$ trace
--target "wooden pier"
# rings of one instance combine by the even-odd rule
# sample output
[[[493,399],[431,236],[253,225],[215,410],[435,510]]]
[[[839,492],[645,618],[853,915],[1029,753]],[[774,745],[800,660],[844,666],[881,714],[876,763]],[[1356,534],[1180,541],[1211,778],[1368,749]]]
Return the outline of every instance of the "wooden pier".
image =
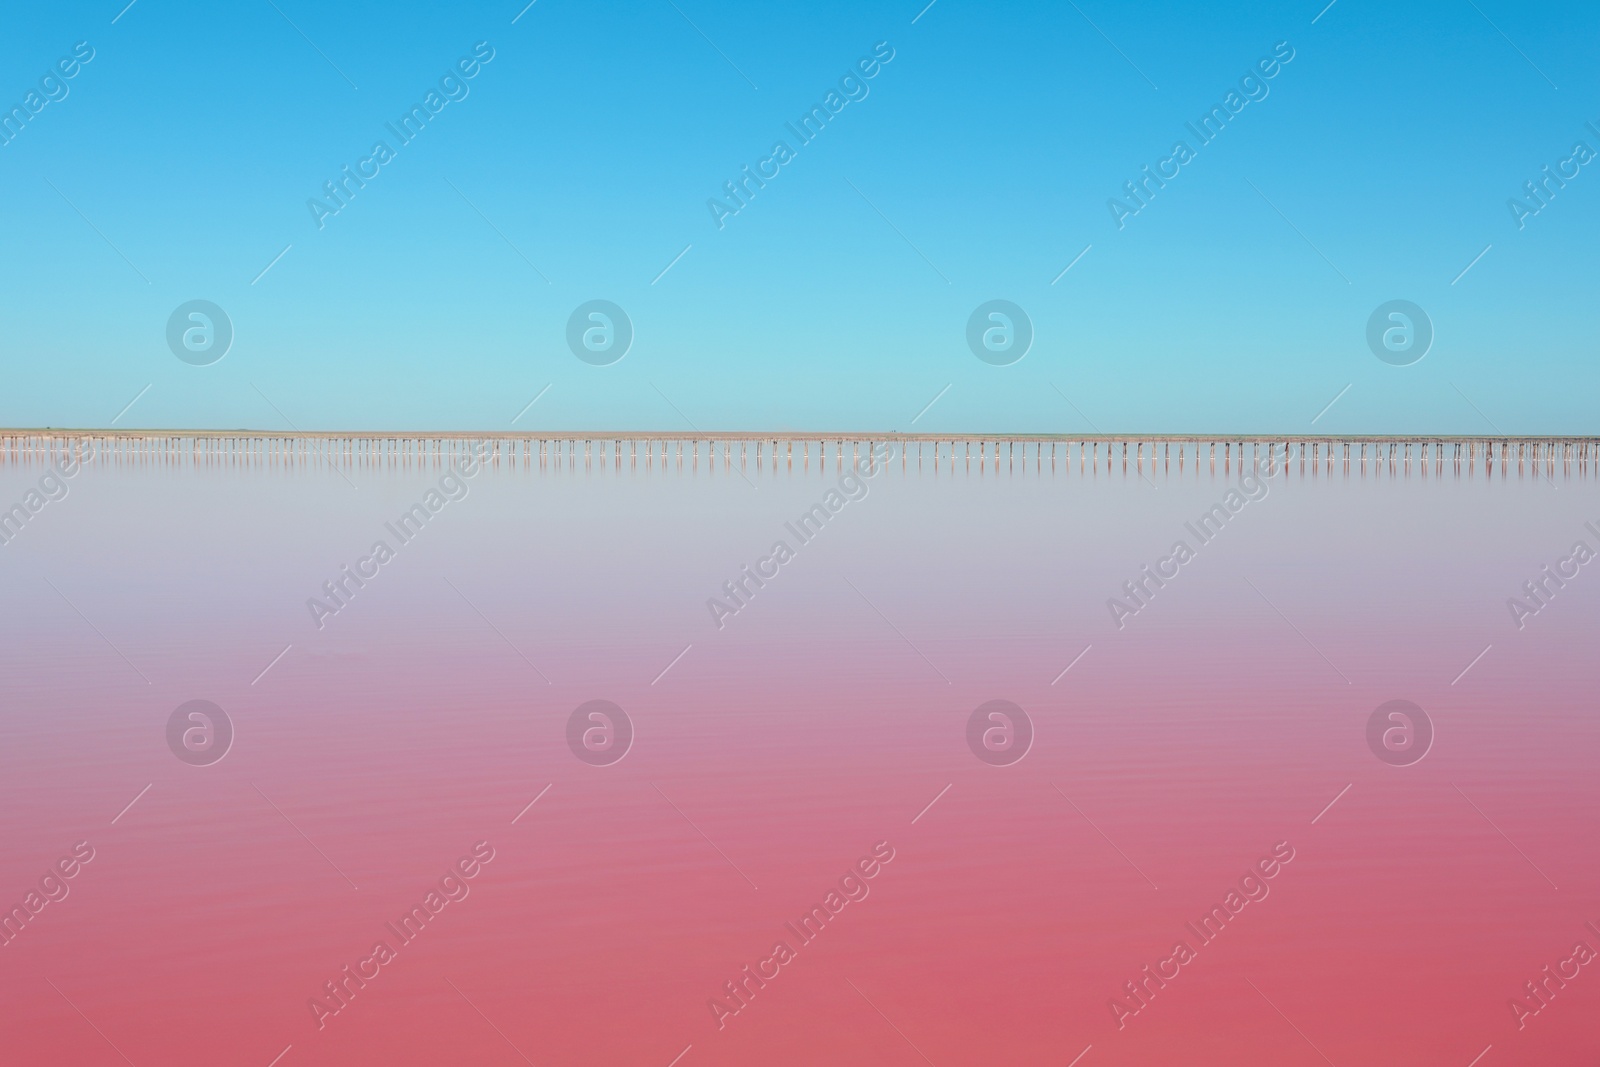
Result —
[[[253,430],[70,430],[0,428],[0,467],[81,461],[114,466],[271,467],[328,466],[340,470],[380,467],[439,467],[470,462],[476,453],[487,466],[533,469],[677,468],[752,471],[870,468],[880,461],[909,470],[978,470],[1175,473],[1252,471],[1265,474],[1400,473],[1531,473],[1548,477],[1592,477],[1600,460],[1600,437],[1380,435],[1354,436],[1158,434],[984,434],[676,432],[440,432],[436,433],[308,432],[285,433]]]

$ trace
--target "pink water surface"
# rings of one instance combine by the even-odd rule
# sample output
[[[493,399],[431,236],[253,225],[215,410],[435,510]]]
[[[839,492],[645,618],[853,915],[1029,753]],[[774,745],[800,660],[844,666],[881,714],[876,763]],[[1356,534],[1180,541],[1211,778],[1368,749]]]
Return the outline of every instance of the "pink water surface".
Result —
[[[583,464],[484,469],[320,628],[306,603],[441,479],[442,467],[94,465],[0,549],[0,905],[18,905],[80,841],[94,853],[0,952],[0,1063],[88,1065],[589,1064],[1280,1065],[1581,1065],[1600,1056],[1600,966],[1582,966],[1539,1005],[1523,987],[1600,937],[1600,729],[1595,712],[1600,577],[1585,566],[1519,628],[1506,603],[1600,524],[1594,473],[1289,469],[1118,628],[1107,603],[1240,481],[1238,469],[1086,470],[1064,463],[889,463],[719,629],[706,604],[840,480],[834,462],[761,469]],[[225,759],[194,767],[168,750],[168,717],[197,698],[224,708],[236,734]],[[1424,708],[1436,737],[1419,763],[1390,766],[1367,747],[1368,717],[1395,698]],[[636,735],[624,759],[596,767],[568,747],[568,717],[591,699],[624,708]],[[1035,738],[1019,762],[991,766],[967,747],[968,716],[997,698],[1025,710]],[[476,846],[480,861],[410,944],[389,930]],[[1280,862],[1210,944],[1189,929],[1276,850]],[[810,943],[790,928],[876,848],[878,863]],[[382,942],[394,956],[340,1006],[324,989]],[[739,1005],[724,988],[783,941],[793,954]],[[1182,940],[1194,957],[1140,1003],[1125,992]],[[21,498],[43,466],[0,467],[0,504]]]

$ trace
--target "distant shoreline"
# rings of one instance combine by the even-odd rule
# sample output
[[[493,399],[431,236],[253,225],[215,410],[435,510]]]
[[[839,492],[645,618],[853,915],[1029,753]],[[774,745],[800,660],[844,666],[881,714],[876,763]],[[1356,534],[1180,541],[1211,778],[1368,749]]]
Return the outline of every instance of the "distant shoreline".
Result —
[[[755,431],[538,429],[534,430],[361,430],[289,431],[252,428],[218,429],[134,428],[0,427],[0,439],[29,438],[159,438],[204,439],[470,441],[479,440],[813,442],[911,442],[934,443],[964,442],[1067,443],[1071,442],[1145,444],[1264,444],[1290,442],[1312,444],[1456,444],[1509,443],[1589,445],[1600,444],[1600,434],[1437,434],[1171,433],[1017,433],[966,431],[931,432],[867,431]]]

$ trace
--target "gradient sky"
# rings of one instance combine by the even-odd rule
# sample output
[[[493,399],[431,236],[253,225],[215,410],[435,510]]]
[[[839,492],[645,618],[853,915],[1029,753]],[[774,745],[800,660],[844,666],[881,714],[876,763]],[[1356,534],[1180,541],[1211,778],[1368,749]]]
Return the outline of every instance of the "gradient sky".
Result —
[[[11,109],[81,40],[96,54],[0,153],[7,254],[0,258],[0,425],[453,429],[909,429],[939,431],[1592,433],[1600,165],[1586,166],[1520,231],[1506,202],[1581,140],[1600,151],[1600,87],[1590,53],[1600,22],[1593,6],[1452,0],[1395,7],[1358,0],[1281,4],[933,3],[743,5],[706,0],[315,6],[300,0],[73,2],[13,12],[0,42],[0,102]],[[705,202],[770,146],[880,40],[895,50],[869,87],[720,231]],[[426,129],[319,231],[305,202],[377,140],[480,40],[496,55]],[[1179,139],[1281,40],[1296,53],[1240,115],[1119,232],[1106,202]],[[574,307],[599,297],[628,310],[637,338],[621,363],[591,367],[568,351],[564,329]],[[1392,298],[1421,304],[1438,334],[1429,354],[1411,367],[1380,363],[1364,341],[1368,314]],[[999,297],[1026,309],[1037,337],[1021,363],[991,367],[967,350],[964,327],[974,307]],[[237,331],[231,352],[214,366],[186,365],[165,344],[168,315],[193,298],[223,306]]]

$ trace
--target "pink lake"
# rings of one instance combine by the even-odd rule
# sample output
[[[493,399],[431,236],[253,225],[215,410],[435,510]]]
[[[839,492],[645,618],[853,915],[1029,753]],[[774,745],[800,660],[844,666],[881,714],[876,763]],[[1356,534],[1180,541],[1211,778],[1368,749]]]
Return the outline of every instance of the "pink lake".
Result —
[[[1600,1054],[1600,728],[1595,713],[1600,572],[1576,546],[1600,552],[1600,498],[1592,459],[1492,467],[1448,453],[1396,463],[1299,456],[1267,476],[1260,452],[1115,456],[1033,443],[903,447],[876,464],[809,442],[744,460],[700,442],[680,460],[608,441],[544,460],[520,438],[477,467],[440,451],[372,457],[171,451],[103,453],[64,476],[61,460],[9,449],[0,464],[0,505],[27,511],[0,548],[0,903],[11,916],[0,951],[0,1059],[14,1064],[255,1065],[418,1064],[859,1065],[1539,1065],[1593,1063]]]

